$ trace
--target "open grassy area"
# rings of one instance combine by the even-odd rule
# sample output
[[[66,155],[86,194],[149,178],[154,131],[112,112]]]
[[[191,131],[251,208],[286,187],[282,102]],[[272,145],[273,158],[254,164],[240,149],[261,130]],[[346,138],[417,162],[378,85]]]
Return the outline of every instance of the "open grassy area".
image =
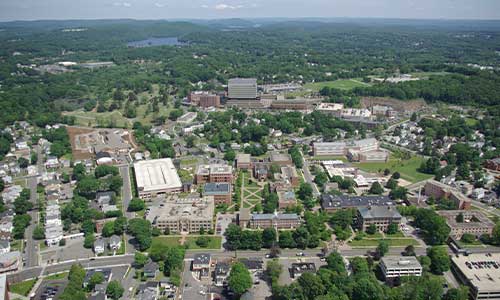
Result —
[[[200,236],[187,236],[184,246],[185,245],[190,249],[196,250],[199,249],[220,249],[221,245],[221,236],[212,236],[206,235],[210,239],[207,248],[200,248],[196,243],[196,239]],[[180,245],[181,236],[159,236],[153,238],[152,245],[159,244],[166,245],[164,246],[172,247]]]
[[[319,91],[324,87],[334,88],[344,90],[350,90],[357,87],[361,87],[370,86],[370,84],[366,83],[363,82],[357,79],[338,79],[340,80],[330,81],[310,83],[304,85],[304,89],[309,89],[313,91],[313,92],[317,92]]]
[[[433,175],[426,174],[418,172],[417,170],[425,159],[419,156],[413,156],[408,160],[396,159],[392,158],[386,163],[376,162],[354,163],[352,164],[355,166],[366,172],[376,173],[382,171],[386,168],[390,169],[391,173],[396,172],[396,171],[400,173],[402,178],[413,183],[421,181],[432,178]]]
[[[62,272],[64,273],[60,273],[52,275],[45,277],[46,280],[61,280],[66,279],[69,273],[70,272]]]
[[[313,156],[312,155],[311,160],[325,161],[330,160],[339,160],[345,162],[347,162],[348,161],[346,157],[344,156]]]
[[[386,238],[385,241],[387,241],[390,247],[405,247],[409,245],[413,245],[415,246],[419,245],[417,241],[411,238],[402,238],[394,239]],[[352,247],[377,247],[379,243],[380,239],[363,239],[358,241],[354,240],[348,243]]]
[[[476,126],[478,122],[478,120],[473,118],[465,118],[466,125],[472,127]]]
[[[76,118],[76,125],[85,126],[96,126],[101,123],[106,124],[111,122],[115,123],[115,127],[132,128],[133,122],[124,117],[120,111],[106,112],[99,113],[95,112],[84,111],[83,109],[70,112],[65,112],[64,115],[73,116]]]
[[[35,278],[36,279],[32,279],[16,283],[10,285],[10,291],[16,294],[18,294],[24,296],[28,296],[28,295],[35,283],[36,283],[37,279]]]

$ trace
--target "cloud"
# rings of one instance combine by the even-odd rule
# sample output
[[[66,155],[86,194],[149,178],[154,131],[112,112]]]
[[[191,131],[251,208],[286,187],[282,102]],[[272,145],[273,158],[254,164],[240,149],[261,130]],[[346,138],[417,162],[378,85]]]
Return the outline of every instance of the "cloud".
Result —
[[[232,10],[239,9],[245,7],[242,5],[235,5],[237,6],[229,5],[224,3],[220,3],[215,6],[216,11],[217,10]]]
[[[155,6],[159,8],[162,8],[166,6],[166,4],[162,3],[154,3]]]
[[[131,7],[132,5],[131,3],[127,2],[114,2],[113,5],[116,6],[127,7]]]
[[[205,4],[201,5],[201,8],[209,8],[209,6]]]

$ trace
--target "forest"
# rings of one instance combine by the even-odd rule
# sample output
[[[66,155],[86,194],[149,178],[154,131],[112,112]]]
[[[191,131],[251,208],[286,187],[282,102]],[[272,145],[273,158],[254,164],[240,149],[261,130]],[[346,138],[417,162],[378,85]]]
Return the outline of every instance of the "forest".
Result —
[[[440,76],[431,76],[426,80],[394,84],[382,83],[367,87],[356,88],[339,96],[388,96],[400,99],[422,98],[430,102],[495,106],[491,113],[498,114],[500,47],[500,25],[488,23],[471,24],[411,22],[373,23],[302,21],[268,22],[255,27],[253,23],[238,30],[229,30],[228,24],[219,23],[115,20],[117,21],[47,21],[0,23],[0,106],[0,127],[18,120],[30,120],[41,126],[58,122],[74,122],[72,118],[61,118],[61,112],[110,102],[117,88],[138,93],[151,90],[153,85],[157,85],[171,97],[183,97],[194,88],[221,90],[229,77],[256,77],[260,83],[304,82],[332,81],[341,78],[366,78],[370,76],[387,77],[397,73],[428,72],[445,72]],[[136,48],[128,48],[126,43],[151,37],[176,37],[185,44],[181,46],[167,46]],[[78,63],[62,72],[47,72],[39,66],[50,66],[64,60]],[[106,68],[88,68],[80,63],[110,61],[114,65]],[[488,66],[492,69],[482,71],[468,64]],[[340,91],[322,91],[324,95],[334,94],[338,95]],[[82,31],[66,31],[69,29],[81,27]],[[193,86],[200,81],[202,86]]]

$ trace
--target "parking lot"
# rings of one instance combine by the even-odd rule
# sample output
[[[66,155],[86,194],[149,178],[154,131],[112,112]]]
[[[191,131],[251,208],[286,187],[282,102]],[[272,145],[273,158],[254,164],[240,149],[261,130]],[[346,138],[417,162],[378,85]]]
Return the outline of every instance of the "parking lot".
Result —
[[[309,263],[311,262],[315,264],[316,270],[317,270],[322,266],[326,265],[326,261],[321,261],[319,257],[309,256],[311,257],[305,256],[307,257],[287,258],[280,258],[279,261],[283,268],[282,270],[283,270],[278,281],[280,285],[287,285],[291,283],[295,280],[291,275],[290,269],[293,263],[307,262]]]

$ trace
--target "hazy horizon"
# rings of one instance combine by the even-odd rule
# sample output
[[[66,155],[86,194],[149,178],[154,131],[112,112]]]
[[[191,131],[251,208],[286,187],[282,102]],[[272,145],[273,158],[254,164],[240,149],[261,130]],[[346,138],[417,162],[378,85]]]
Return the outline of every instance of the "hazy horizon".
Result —
[[[294,0],[226,0],[222,1],[202,0],[183,1],[177,0],[88,0],[84,2],[69,0],[48,0],[44,1],[34,0],[0,1],[0,21],[63,20],[93,20],[106,19],[167,20],[198,19],[202,20],[239,18],[246,19],[271,18],[354,18],[433,20],[500,20],[500,0],[479,0],[475,1],[465,0],[350,0],[310,0],[304,5],[304,1]]]

